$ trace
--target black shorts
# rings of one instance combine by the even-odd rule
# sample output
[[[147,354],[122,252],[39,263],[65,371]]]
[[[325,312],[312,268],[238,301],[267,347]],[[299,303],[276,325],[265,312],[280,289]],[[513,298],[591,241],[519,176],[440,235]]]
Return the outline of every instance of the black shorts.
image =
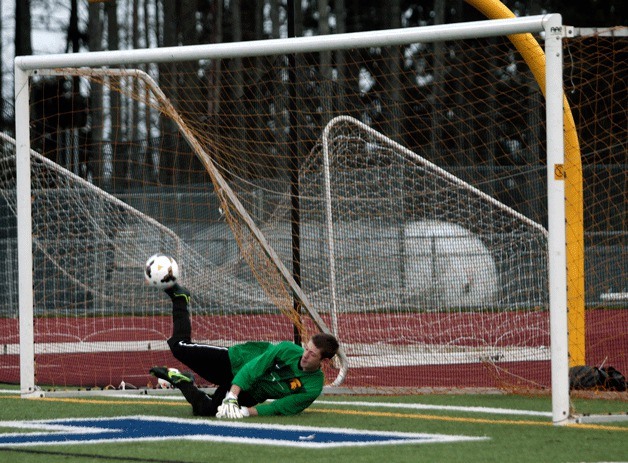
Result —
[[[231,385],[233,378],[232,370],[227,348],[216,346],[191,342],[183,340],[178,340],[171,338],[168,343],[175,358],[188,367],[201,377],[218,386]]]

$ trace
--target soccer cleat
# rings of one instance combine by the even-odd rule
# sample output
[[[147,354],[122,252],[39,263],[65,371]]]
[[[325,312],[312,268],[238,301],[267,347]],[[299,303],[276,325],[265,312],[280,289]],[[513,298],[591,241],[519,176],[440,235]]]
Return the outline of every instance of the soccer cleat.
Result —
[[[177,283],[175,283],[172,287],[165,289],[166,294],[168,294],[173,301],[178,298],[183,297],[189,303],[191,295],[190,291]]]
[[[175,386],[179,385],[183,383],[193,383],[194,379],[192,374],[188,372],[181,373],[180,371],[174,368],[170,368],[163,366],[165,367],[154,367],[150,369],[150,374],[158,378],[166,381]]]

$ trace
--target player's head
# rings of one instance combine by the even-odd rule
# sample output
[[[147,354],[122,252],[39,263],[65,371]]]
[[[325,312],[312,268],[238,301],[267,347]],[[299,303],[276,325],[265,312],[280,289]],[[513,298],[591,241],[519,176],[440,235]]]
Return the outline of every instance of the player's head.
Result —
[[[322,359],[329,359],[333,358],[336,354],[339,348],[339,344],[337,340],[333,335],[325,333],[317,333],[311,337],[312,343],[319,349]]]
[[[321,333],[313,336],[306,345],[300,361],[300,367],[305,371],[313,371],[318,370],[325,359],[330,359],[337,353],[338,347],[338,343],[335,337],[331,335]]]

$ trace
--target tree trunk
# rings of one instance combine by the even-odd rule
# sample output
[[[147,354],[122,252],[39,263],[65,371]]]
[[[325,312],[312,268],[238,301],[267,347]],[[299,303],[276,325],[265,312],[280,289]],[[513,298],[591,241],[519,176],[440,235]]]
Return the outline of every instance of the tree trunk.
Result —
[[[31,0],[16,0],[15,15],[15,56],[23,56],[32,54],[31,31]]]
[[[321,122],[323,128],[331,118],[333,113],[332,100],[332,56],[331,51],[324,51],[320,53],[320,61],[319,66],[321,77],[321,106],[322,110],[321,117]],[[319,0],[318,4],[319,20],[319,36],[330,35],[329,18],[329,7],[328,0]]]
[[[337,50],[335,54],[337,74],[337,110],[343,115],[346,111],[346,85],[347,71],[345,62],[346,60],[345,50]],[[344,0],[335,0],[336,13],[336,30],[338,34],[342,34],[346,33],[346,12]]]
[[[88,136],[90,148],[87,161],[88,170],[93,177],[93,182],[98,186],[103,186],[105,182],[104,173],[103,130],[104,117],[103,112],[103,90],[101,85],[97,84],[92,84],[90,91],[90,98],[91,102],[90,107],[91,127]],[[89,3],[88,8],[88,24],[89,32],[88,47],[91,52],[102,51],[102,37],[103,27],[101,15],[103,8],[101,3]]]
[[[4,98],[2,97],[0,100],[0,128],[3,132],[7,131],[7,127],[5,127],[4,106]],[[0,96],[3,96],[3,77],[4,74],[2,69],[0,66]],[[3,50],[3,42],[2,35],[0,32],[0,57]],[[2,16],[0,13],[0,31],[4,30],[3,29],[3,25]],[[0,11],[2,11],[2,0],[0,0]]]
[[[431,134],[432,140],[431,144],[432,148],[432,157],[431,161],[442,165],[442,161],[446,156],[442,142],[442,129],[441,125],[442,115],[444,110],[443,105],[444,92],[445,58],[446,45],[442,42],[436,42],[434,45],[434,54],[433,73],[434,79],[432,87],[432,94],[430,95],[431,109],[431,123],[432,127]],[[435,0],[435,14],[434,25],[443,24],[445,19],[445,0]]]
[[[160,156],[159,163],[160,183],[167,185],[172,185],[175,179],[173,174],[174,170],[175,157],[173,153],[177,142],[177,132],[176,128],[171,120],[164,117],[160,117],[161,128],[160,126],[161,142],[164,148],[160,150]],[[162,47],[172,47],[178,45],[177,30],[177,0],[163,0],[163,22]],[[176,93],[176,65],[173,63],[161,63],[159,66],[159,85],[163,92],[170,98],[173,106],[178,107],[178,102],[172,98]]]
[[[396,141],[400,142],[401,132],[399,124],[401,117],[400,106],[402,103],[400,78],[402,69],[401,66],[401,53],[402,47],[385,47],[383,52],[385,74],[383,87],[385,96],[389,103],[385,105],[391,109],[384,116],[384,126],[383,128],[385,135]],[[389,14],[386,24],[387,28],[396,29],[401,28],[401,11],[400,0],[390,0],[388,4]]]
[[[130,139],[136,141],[140,139],[139,130],[140,114],[139,99],[137,98],[133,98],[131,104],[132,105],[130,117]],[[133,49],[140,49],[139,12],[139,0],[132,0],[132,22],[131,26],[132,28],[131,35]],[[139,96],[140,89],[139,88],[139,83],[137,79],[133,79],[132,86],[132,93]]]

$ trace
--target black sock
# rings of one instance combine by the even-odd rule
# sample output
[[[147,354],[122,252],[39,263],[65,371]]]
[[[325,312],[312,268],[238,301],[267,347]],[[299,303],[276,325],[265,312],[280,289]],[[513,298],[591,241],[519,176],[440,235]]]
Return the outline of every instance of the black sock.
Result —
[[[172,307],[173,329],[172,339],[177,341],[182,340],[189,342],[191,338],[191,326],[190,315],[188,307],[189,303],[189,293],[177,284],[174,285],[174,286],[164,291],[172,298]]]
[[[211,398],[192,383],[181,383],[176,386],[182,393],[188,402],[192,405],[193,413],[196,416],[216,416],[217,408]]]

